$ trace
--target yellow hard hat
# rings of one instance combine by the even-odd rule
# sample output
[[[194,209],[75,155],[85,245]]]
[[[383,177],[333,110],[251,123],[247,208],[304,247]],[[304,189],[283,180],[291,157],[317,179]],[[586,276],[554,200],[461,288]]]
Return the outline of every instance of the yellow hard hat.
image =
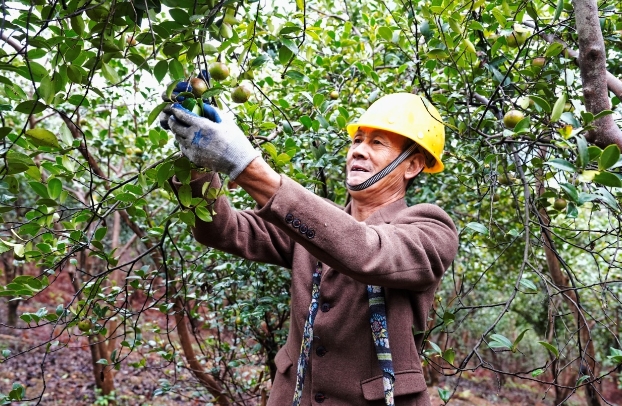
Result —
[[[389,131],[409,138],[426,150],[435,160],[435,165],[427,166],[423,171],[429,173],[441,172],[444,168],[441,159],[444,147],[445,139],[444,126],[440,115],[434,106],[427,100],[417,95],[409,93],[397,93],[384,96],[374,102],[360,118],[359,120],[348,125],[347,131],[352,138],[360,126],[364,127]]]

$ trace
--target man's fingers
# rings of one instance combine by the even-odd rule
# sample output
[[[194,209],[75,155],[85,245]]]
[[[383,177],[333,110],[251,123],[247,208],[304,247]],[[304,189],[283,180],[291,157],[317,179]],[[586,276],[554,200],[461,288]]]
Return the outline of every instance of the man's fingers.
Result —
[[[170,116],[170,115],[163,112],[161,114],[160,112],[159,119],[160,125],[163,129],[168,130],[170,130],[168,123]]]
[[[218,123],[222,122],[218,109],[205,102],[203,104],[203,109],[204,117],[216,123]]]
[[[188,138],[190,132],[189,127],[178,121],[175,117],[171,116],[168,121],[168,125],[171,130],[175,135],[177,139],[181,142],[180,138],[184,139]]]

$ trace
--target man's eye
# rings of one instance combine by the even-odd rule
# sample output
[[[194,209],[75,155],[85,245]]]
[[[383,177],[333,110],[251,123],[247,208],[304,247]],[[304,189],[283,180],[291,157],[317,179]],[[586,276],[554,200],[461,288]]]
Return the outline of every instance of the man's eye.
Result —
[[[374,140],[374,144],[379,145],[383,145],[381,141],[377,140]]]

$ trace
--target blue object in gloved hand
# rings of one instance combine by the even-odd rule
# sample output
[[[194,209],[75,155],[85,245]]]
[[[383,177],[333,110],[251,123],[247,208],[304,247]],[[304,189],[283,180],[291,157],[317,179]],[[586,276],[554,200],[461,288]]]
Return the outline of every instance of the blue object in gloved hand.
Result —
[[[220,124],[205,117],[200,117],[184,108],[180,104],[176,103],[165,107],[163,114],[169,114],[168,126],[174,134],[182,152],[189,160],[199,166],[205,167],[227,175],[233,180],[256,158],[260,156],[259,152],[255,150],[239,127],[230,118],[223,116]],[[218,118],[221,118],[218,110],[213,107],[208,106]]]

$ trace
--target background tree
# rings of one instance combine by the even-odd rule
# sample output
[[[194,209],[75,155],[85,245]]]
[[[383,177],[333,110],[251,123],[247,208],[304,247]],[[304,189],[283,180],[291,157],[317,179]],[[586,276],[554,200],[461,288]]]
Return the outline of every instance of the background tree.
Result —
[[[344,127],[382,94],[403,90],[425,95],[441,112],[447,127],[445,173],[417,178],[407,196],[409,203],[436,202],[452,215],[460,231],[461,251],[443,281],[428,330],[424,332],[426,372],[446,402],[456,387],[448,377],[467,377],[474,371],[489,370],[502,383],[508,379],[535,383],[556,405],[577,396],[592,406],[605,399],[601,382],[614,379],[622,357],[619,335],[621,138],[618,124],[620,96],[620,5],[590,2],[424,1],[353,2],[328,0],[284,2],[240,1],[41,1],[4,3],[0,35],[5,44],[0,51],[0,179],[0,245],[7,282],[0,291],[14,310],[21,301],[20,322],[11,328],[46,332],[49,338],[23,350],[3,349],[2,364],[16,365],[27,353],[41,347],[41,378],[45,382],[48,355],[84,344],[90,348],[95,383],[103,395],[113,398],[115,372],[123,368],[164,370],[157,394],[175,392],[220,404],[262,404],[277,370],[273,360],[287,333],[289,271],[246,261],[195,244],[188,227],[216,215],[204,200],[190,198],[190,163],[178,153],[171,135],[157,126],[161,94],[173,90],[168,84],[190,79],[217,61],[227,66],[231,74],[209,78],[205,99],[237,117],[239,124],[271,165],[322,196],[346,204],[343,170],[349,138]],[[226,193],[237,208],[253,208],[253,201],[233,184],[203,191],[209,198]],[[3,390],[5,400],[42,399],[44,392],[18,381]],[[44,299],[64,286],[71,286],[54,307]],[[195,375],[194,384],[175,380],[181,370]],[[175,174],[183,184],[176,195],[167,181]]]

